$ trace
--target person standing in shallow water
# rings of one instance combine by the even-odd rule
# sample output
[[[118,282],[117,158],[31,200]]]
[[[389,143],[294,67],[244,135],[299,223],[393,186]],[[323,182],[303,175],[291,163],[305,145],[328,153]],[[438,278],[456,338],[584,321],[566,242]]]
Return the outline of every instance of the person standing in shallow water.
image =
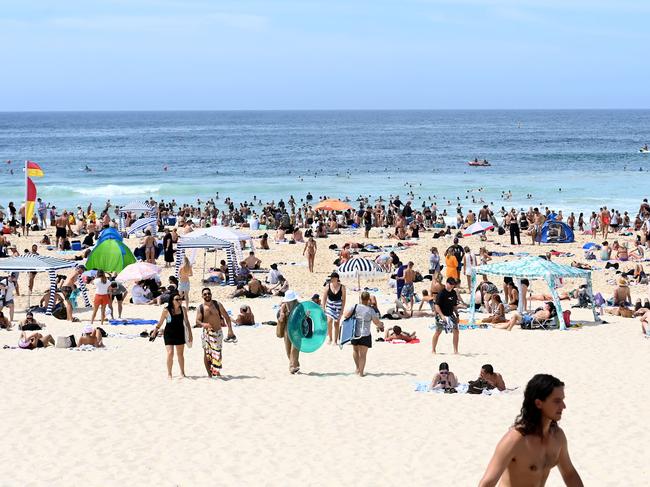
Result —
[[[567,438],[558,423],[565,408],[564,383],[549,374],[537,374],[529,382],[526,387],[520,415],[516,419],[513,426],[500,441],[478,487],[487,487],[496,486],[499,481],[501,486],[544,486],[551,469],[557,466],[566,486],[582,487],[583,483],[569,456]]]

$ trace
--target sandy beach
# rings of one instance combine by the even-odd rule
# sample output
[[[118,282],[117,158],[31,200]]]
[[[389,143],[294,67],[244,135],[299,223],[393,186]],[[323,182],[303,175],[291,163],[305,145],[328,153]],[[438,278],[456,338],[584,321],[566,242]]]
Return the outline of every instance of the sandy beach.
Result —
[[[567,331],[540,331],[481,329],[461,331],[459,356],[452,355],[451,336],[442,334],[436,356],[431,355],[432,318],[426,317],[390,322],[418,334],[421,344],[372,343],[365,378],[355,376],[350,347],[325,345],[314,354],[301,354],[301,374],[289,375],[283,347],[272,326],[234,328],[239,342],[224,344],[224,380],[207,379],[203,365],[199,330],[195,330],[195,345],[185,353],[188,379],[166,379],[163,340],[152,342],[137,336],[146,326],[107,326],[106,348],[89,351],[50,348],[31,351],[12,349],[1,350],[5,448],[0,451],[0,485],[205,485],[212,482],[230,485],[476,485],[498,441],[512,423],[520,408],[525,384],[535,373],[548,372],[566,382],[566,409],[561,424],[568,437],[572,460],[587,485],[645,485],[650,473],[643,446],[650,438],[643,425],[644,410],[650,399],[645,383],[649,341],[642,337],[638,320],[606,316],[607,324],[594,324],[590,309],[572,309],[572,320],[585,326]],[[315,273],[308,274],[302,245],[273,244],[269,251],[257,250],[264,267],[281,262],[297,264],[279,267],[303,300],[320,291],[337,255],[328,245],[363,240],[362,232],[319,239]],[[442,360],[447,361],[462,383],[477,378],[481,365],[491,363],[514,391],[493,396],[453,395],[415,392],[415,382],[430,381]],[[234,314],[242,303],[250,304],[258,321],[273,320],[281,298],[231,299],[232,287],[215,286],[212,293]],[[554,249],[574,253],[577,257],[555,259],[564,264],[582,256],[583,235],[572,244],[511,247],[506,237],[490,235],[489,250],[529,252],[534,255]],[[416,245],[399,253],[403,261],[413,260],[416,268],[426,273],[430,245],[444,250],[452,241],[424,234]],[[37,314],[54,337],[80,333],[91,311],[75,313],[84,322],[72,324]],[[162,307],[126,305],[123,317],[159,319]],[[595,290],[611,296],[614,270],[593,272]],[[371,282],[383,313],[394,293],[383,280]],[[202,256],[199,252],[194,268],[190,303],[199,304]],[[16,345],[20,331],[0,331],[0,345]],[[20,250],[41,239],[41,231],[27,238],[12,238]],[[647,297],[646,285],[632,287],[632,298]],[[357,283],[343,280],[348,287],[348,303],[357,302],[358,294],[350,291]],[[461,241],[475,251],[482,245],[475,236]],[[546,485],[562,485],[560,474],[554,469]],[[35,292],[48,289],[44,273],[37,278]],[[389,243],[373,229],[370,241],[375,244]],[[17,296],[17,310],[24,310],[26,298]],[[416,284],[416,292],[429,287],[429,281]],[[545,292],[545,285],[538,283],[532,289]],[[164,268],[163,281],[173,270]],[[21,287],[26,289],[26,277],[21,276]]]

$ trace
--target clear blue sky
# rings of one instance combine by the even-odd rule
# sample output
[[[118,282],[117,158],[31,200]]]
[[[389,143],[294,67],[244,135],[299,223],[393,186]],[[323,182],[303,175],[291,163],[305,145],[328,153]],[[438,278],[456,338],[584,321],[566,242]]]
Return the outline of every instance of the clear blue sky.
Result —
[[[185,109],[498,108],[650,108],[650,2],[643,0],[348,0],[238,0],[23,0],[3,3],[0,12],[0,65],[3,72],[0,87],[0,110]]]

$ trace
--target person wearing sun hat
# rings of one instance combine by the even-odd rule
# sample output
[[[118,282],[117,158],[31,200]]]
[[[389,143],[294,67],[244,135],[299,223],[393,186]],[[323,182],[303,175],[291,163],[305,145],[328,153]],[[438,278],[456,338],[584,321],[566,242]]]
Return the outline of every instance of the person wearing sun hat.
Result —
[[[82,334],[77,342],[77,347],[84,345],[90,345],[99,348],[104,347],[102,339],[102,334],[100,328],[94,328],[91,324],[86,324],[82,330]]]
[[[619,277],[617,281],[618,287],[614,290],[613,297],[613,306],[626,307],[631,305],[631,298],[630,291],[627,280],[623,277]]]
[[[283,297],[278,315],[278,319],[276,331],[277,336],[284,339],[285,350],[287,357],[289,360],[289,371],[292,375],[298,373],[300,368],[299,359],[299,349],[292,344],[287,329],[288,320],[291,313],[299,303],[299,296],[294,290],[288,290]]]

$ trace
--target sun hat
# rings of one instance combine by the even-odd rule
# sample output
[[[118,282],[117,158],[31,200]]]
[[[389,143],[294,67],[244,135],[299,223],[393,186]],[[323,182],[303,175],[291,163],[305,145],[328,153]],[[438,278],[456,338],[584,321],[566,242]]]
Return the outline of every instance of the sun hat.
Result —
[[[299,299],[298,295],[295,291],[291,290],[288,290],[282,300],[283,303],[294,301]]]
[[[88,324],[86,325],[85,325],[82,331],[82,333],[87,334],[92,334],[94,330],[94,328],[92,325]]]
[[[618,285],[623,287],[627,287],[628,285],[628,283],[626,279],[622,277],[621,276],[618,280]]]

